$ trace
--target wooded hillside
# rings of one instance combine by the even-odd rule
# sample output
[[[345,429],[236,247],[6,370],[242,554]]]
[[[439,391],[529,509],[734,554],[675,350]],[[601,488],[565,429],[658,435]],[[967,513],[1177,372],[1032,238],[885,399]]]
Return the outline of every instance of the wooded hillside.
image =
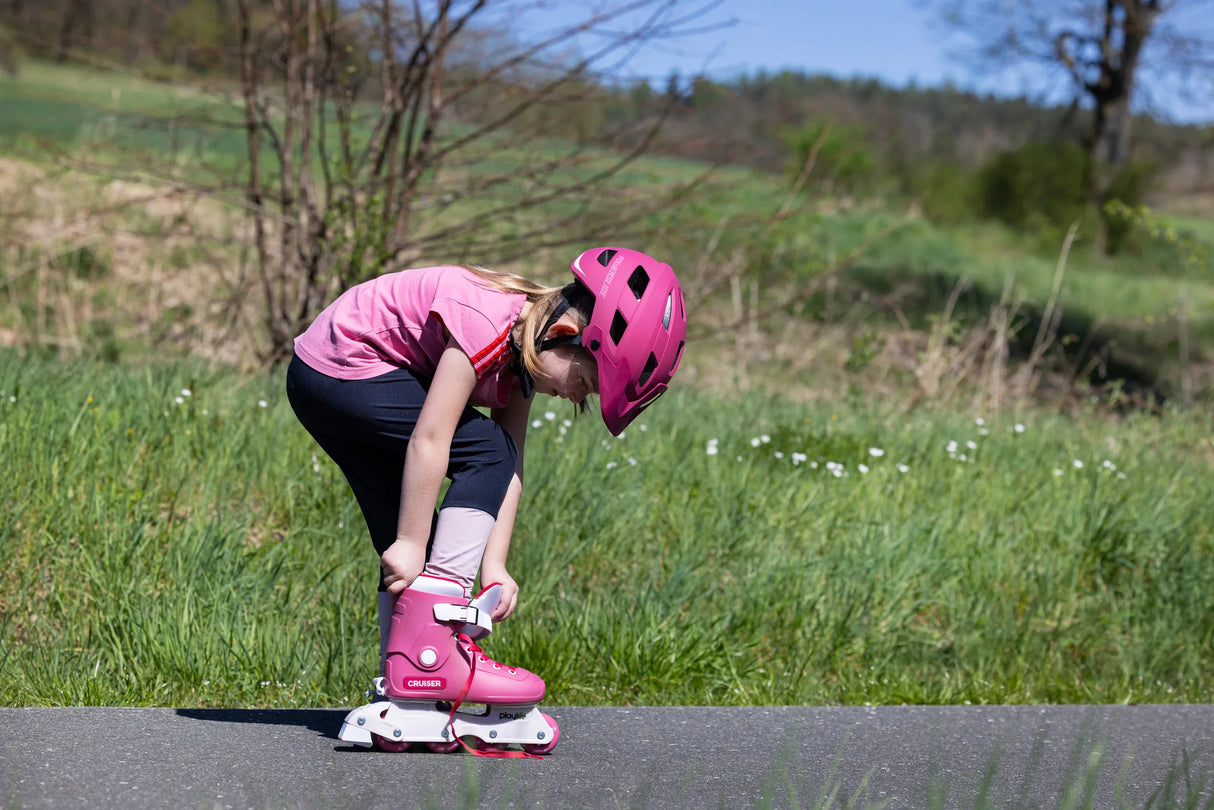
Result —
[[[953,87],[892,87],[872,78],[841,78],[788,71],[740,76],[728,80],[672,76],[665,90],[642,83],[619,85],[587,65],[582,81],[566,82],[561,92],[528,110],[519,123],[541,126],[553,136],[582,143],[630,146],[662,115],[670,113],[649,148],[650,152],[774,171],[795,171],[797,134],[809,127],[831,126],[865,149],[873,171],[905,188],[924,161],[973,168],[999,152],[1035,142],[1075,142],[1089,125],[1090,111],[1077,106],[1045,107],[1026,99],[976,95]],[[205,83],[236,81],[240,73],[238,32],[232,0],[168,0],[154,4],[141,0],[8,0],[0,6],[0,64],[15,72],[20,56],[118,66],[146,76]],[[1214,128],[1174,125],[1139,115],[1134,122],[1136,162],[1150,166],[1157,190],[1171,195],[1214,191]],[[480,29],[469,33],[449,56],[449,85],[467,84],[455,114],[473,124],[489,98],[501,98],[569,67],[520,64],[516,71],[486,77],[480,69],[483,53],[517,46],[517,38],[507,31]],[[339,29],[348,58],[338,74],[319,76],[372,99],[379,97],[374,35],[365,18],[352,15]],[[273,4],[263,0],[248,3],[263,29],[257,33],[259,49],[274,53],[285,35],[273,25]]]

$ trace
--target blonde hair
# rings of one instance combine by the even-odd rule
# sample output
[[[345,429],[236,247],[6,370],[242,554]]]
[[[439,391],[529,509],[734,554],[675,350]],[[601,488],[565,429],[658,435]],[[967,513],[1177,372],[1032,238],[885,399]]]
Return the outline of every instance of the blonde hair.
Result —
[[[541,331],[562,297],[562,287],[552,287],[538,284],[516,274],[493,271],[474,265],[463,265],[463,268],[480,278],[487,287],[509,293],[525,295],[532,307],[521,320],[521,331],[519,345],[522,364],[533,377],[541,373],[539,355],[536,346],[542,336]],[[588,313],[584,313],[575,307],[565,310],[572,315],[579,332],[588,324]]]

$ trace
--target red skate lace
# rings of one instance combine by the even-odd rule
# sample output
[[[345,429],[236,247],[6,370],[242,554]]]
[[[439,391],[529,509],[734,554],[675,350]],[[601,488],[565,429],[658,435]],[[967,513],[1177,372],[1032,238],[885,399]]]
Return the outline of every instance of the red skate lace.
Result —
[[[448,719],[448,724],[452,737],[458,741],[463,748],[478,757],[502,758],[529,758],[541,759],[543,758],[523,751],[504,750],[498,751],[485,751],[474,749],[456,735],[453,723],[455,713],[462,704],[470,690],[476,672],[477,658],[483,661],[489,660],[470,637],[461,633],[457,638],[466,642],[470,661],[470,671],[465,683],[454,703]]]

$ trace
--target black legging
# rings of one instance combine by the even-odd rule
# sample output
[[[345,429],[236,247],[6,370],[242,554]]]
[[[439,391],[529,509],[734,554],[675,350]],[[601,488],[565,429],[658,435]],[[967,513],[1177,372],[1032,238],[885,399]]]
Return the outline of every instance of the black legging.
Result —
[[[344,474],[360,506],[377,553],[382,554],[396,538],[404,461],[408,442],[417,421],[430,381],[401,368],[367,380],[339,380],[316,371],[295,356],[289,365],[286,380],[288,398],[299,420]],[[442,506],[476,509],[497,517],[517,463],[517,449],[511,437],[494,421],[469,405],[462,414],[452,440],[447,477],[452,479]]]

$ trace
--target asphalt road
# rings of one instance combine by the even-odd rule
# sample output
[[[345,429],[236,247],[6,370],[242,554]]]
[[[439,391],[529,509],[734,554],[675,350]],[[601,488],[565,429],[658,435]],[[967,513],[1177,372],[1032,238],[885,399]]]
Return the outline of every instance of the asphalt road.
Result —
[[[635,708],[545,708],[560,724],[561,740],[555,752],[544,760],[487,760],[465,754],[384,753],[351,747],[335,739],[345,710],[230,710],[115,708],[0,708],[0,806],[7,808],[302,808],[519,807],[588,808],[645,807],[1023,807],[1214,807],[1214,705],[1187,706]]]

